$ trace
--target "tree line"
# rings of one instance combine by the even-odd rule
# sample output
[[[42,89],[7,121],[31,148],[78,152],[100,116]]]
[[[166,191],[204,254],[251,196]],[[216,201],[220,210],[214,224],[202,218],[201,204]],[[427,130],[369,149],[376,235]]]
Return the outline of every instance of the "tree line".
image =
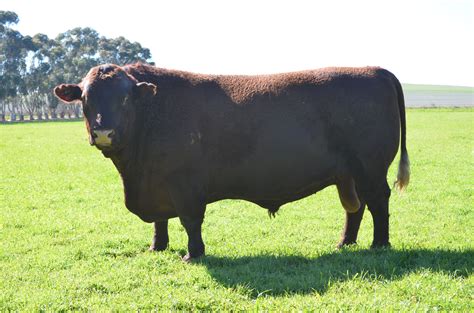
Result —
[[[59,100],[53,96],[52,91],[53,87],[64,82],[77,82],[81,80],[91,67],[105,63],[111,63],[122,65],[137,62],[152,63],[150,50],[141,46],[139,42],[131,42],[124,37],[112,38],[107,38],[91,28],[75,28],[59,34],[56,38],[50,38],[46,35],[39,33],[33,36],[23,35],[13,27],[19,22],[19,17],[15,12],[7,11],[0,11],[0,122],[5,120],[5,115],[9,115],[11,120],[54,118],[59,115],[80,116],[80,107],[72,105],[59,105]]]

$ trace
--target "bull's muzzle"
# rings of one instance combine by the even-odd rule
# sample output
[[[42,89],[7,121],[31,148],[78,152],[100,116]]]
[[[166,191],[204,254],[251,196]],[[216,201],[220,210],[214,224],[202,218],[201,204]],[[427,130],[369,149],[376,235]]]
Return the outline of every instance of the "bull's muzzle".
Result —
[[[103,147],[111,146],[114,133],[115,133],[114,130],[93,130],[93,144],[97,145],[98,146],[105,146]]]

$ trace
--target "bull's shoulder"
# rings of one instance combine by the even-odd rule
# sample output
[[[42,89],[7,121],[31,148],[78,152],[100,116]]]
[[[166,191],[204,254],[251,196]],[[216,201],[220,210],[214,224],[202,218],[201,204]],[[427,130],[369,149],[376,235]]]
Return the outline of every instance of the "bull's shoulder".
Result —
[[[141,82],[150,82],[159,86],[159,88],[164,89],[180,87],[191,87],[212,81],[216,75],[211,75],[195,73],[186,71],[162,68],[140,63],[127,65],[123,67],[125,71],[136,79]]]

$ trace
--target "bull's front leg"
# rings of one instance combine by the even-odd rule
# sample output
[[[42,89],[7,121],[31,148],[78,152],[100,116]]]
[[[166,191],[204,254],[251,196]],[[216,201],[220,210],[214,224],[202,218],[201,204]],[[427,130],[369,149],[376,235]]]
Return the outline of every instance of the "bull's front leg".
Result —
[[[154,224],[154,234],[153,238],[152,243],[149,249],[151,251],[162,251],[166,249],[167,249],[169,241],[168,230],[168,220],[165,220],[161,221],[155,221]]]
[[[201,177],[200,173],[189,169],[187,170],[179,171],[170,176],[168,183],[168,191],[176,213],[188,236],[188,253],[183,257],[183,261],[188,262],[204,255],[205,251],[205,246],[202,238],[201,227],[203,222],[206,207],[205,198],[205,193],[203,190],[203,185],[198,178]]]
[[[202,237],[201,227],[203,222],[203,217],[196,217],[184,216],[180,217],[180,221],[185,229],[188,236],[188,253],[183,257],[183,261],[188,262],[199,257],[203,256],[205,253],[205,246]]]

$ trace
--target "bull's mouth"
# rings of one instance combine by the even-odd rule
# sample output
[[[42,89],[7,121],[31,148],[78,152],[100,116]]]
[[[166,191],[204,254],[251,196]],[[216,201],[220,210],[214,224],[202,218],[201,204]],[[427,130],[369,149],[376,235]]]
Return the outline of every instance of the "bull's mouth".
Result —
[[[108,129],[110,130],[94,130],[90,136],[90,144],[95,146],[100,149],[108,149],[112,148],[115,135],[115,131],[112,129]]]

